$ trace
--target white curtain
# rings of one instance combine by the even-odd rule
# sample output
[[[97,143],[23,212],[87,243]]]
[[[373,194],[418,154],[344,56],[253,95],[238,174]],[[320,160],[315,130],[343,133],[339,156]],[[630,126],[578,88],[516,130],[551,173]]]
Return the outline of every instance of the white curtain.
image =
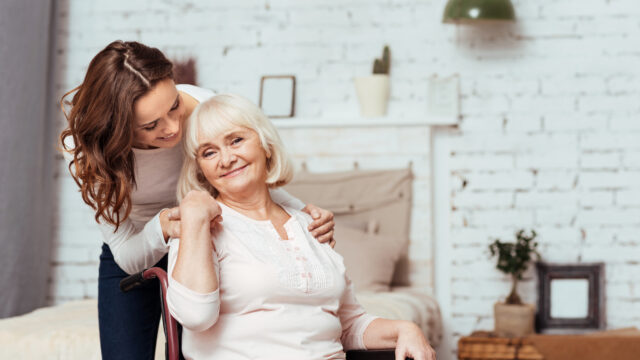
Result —
[[[43,305],[46,301],[48,272],[50,267],[51,223],[52,154],[55,150],[52,130],[50,88],[49,83],[51,53],[50,49],[53,0],[1,0],[0,5],[0,318],[21,314]]]

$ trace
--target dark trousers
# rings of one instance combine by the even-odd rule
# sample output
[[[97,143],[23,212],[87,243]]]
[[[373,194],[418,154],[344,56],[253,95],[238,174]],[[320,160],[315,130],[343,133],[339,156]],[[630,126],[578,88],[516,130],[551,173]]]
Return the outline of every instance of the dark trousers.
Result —
[[[122,293],[119,288],[119,282],[128,275],[115,262],[108,245],[103,244],[100,259],[98,289],[98,309],[101,351],[103,360],[150,360],[154,359],[159,322],[161,317],[160,290],[158,281],[151,281],[126,293]],[[160,267],[166,270],[167,266],[167,255],[154,266]]]

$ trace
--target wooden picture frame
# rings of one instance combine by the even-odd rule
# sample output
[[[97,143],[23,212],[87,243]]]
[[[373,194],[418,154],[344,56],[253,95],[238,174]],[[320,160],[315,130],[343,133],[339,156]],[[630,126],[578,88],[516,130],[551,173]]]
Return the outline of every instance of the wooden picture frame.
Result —
[[[536,322],[538,333],[546,330],[552,332],[581,332],[590,329],[601,329],[605,327],[604,263],[578,264],[551,264],[539,262],[536,265],[538,276],[538,311]]]
[[[272,118],[289,118],[294,117],[295,111],[296,78],[292,75],[270,75],[268,76],[262,76],[260,86],[259,105],[267,117]]]

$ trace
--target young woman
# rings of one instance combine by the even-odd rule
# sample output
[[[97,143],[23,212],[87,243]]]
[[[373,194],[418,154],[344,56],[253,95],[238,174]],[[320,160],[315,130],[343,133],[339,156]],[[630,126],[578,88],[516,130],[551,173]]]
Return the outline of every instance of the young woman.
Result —
[[[99,223],[104,242],[100,259],[98,290],[98,305],[102,359],[153,359],[161,307],[156,283],[126,294],[119,292],[119,281],[127,275],[155,265],[166,268],[167,240],[180,234],[180,214],[176,204],[176,187],[183,160],[180,144],[184,122],[198,104],[215,95],[211,91],[193,86],[174,84],[172,64],[159,50],[136,42],[115,41],[97,54],[90,63],[83,83],[62,98],[75,91],[67,117],[68,126],[61,134],[62,145],[70,155],[69,169],[80,190],[83,200],[95,210],[95,219]],[[305,210],[316,219],[309,227],[320,242],[333,242],[333,215],[329,212],[300,202],[283,191],[275,191],[271,194],[278,204]]]
[[[181,238],[170,239],[167,303],[172,315],[184,326],[182,351],[186,359],[345,359],[344,349],[369,349],[396,348],[396,359],[435,360],[435,354],[417,325],[410,322],[377,318],[366,313],[356,299],[341,256],[325,244],[318,244],[306,229],[311,220],[307,215],[291,207],[277,205],[268,189],[285,185],[293,176],[292,167],[276,130],[259,108],[244,98],[234,95],[217,95],[200,105],[193,113],[186,128],[184,141],[185,161],[179,183],[180,210],[183,215]],[[212,236],[209,223],[220,216],[225,217]]]

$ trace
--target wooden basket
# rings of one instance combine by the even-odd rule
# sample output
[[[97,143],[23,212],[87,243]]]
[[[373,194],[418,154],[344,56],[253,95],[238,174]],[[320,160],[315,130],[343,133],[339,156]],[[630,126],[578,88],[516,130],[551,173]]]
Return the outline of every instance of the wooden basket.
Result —
[[[513,338],[499,337],[492,333],[488,332],[475,332],[470,336],[460,338],[458,345],[458,360],[543,360],[544,358],[536,349],[528,339],[524,338]]]

